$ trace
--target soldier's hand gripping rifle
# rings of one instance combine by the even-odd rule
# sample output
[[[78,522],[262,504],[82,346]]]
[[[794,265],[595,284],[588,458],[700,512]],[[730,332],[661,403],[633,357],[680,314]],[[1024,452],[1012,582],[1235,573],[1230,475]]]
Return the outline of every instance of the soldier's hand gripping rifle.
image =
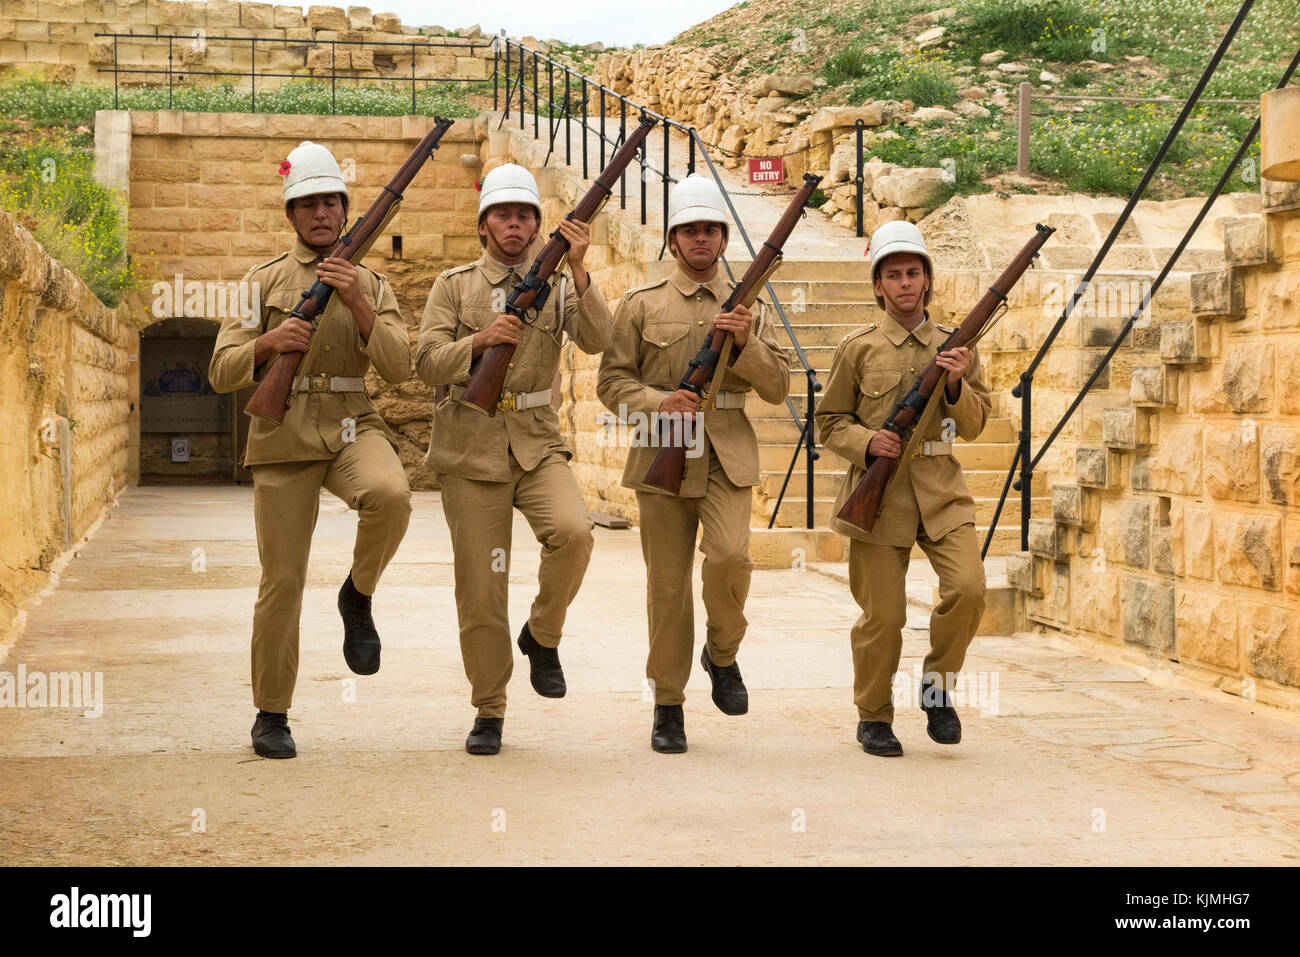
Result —
[[[539,316],[550,293],[550,279],[562,264],[569,250],[569,244],[557,229],[524,276],[510,293],[503,310],[530,325]],[[516,343],[499,343],[490,347],[479,359],[462,395],[460,401],[490,416],[496,415],[509,368],[517,347]],[[638,128],[629,135],[591,187],[565,219],[589,223],[607,202],[620,177],[658,121],[643,114]]]
[[[792,199],[771,234],[755,255],[753,261],[720,308],[720,313],[731,312],[737,305],[750,306],[782,260],[781,252],[811,194],[821,181],[821,177],[805,173],[803,184]],[[701,408],[695,423],[696,430],[703,428],[702,416],[712,410],[716,397],[715,381],[720,383],[722,378],[716,371],[728,367],[732,360],[734,341],[732,334],[712,326],[706,344],[690,362],[678,389],[690,391],[701,397]],[[643,480],[643,484],[675,495],[679,494],[686,470],[686,453],[683,416],[674,415],[660,420],[660,447]]]
[[[938,412],[941,398],[946,387],[947,373],[932,359],[922,372],[905,398],[898,403],[882,428],[892,431],[902,439],[905,447],[897,458],[866,454],[866,471],[836,516],[867,532],[872,531],[886,497],[901,474],[900,464],[911,459]],[[1008,294],[1034,260],[1054,229],[1038,224],[1035,237],[1031,239],[980,300],[967,317],[939,348],[941,352],[973,344],[990,329],[1000,315],[999,308],[1005,309]]]
[[[353,264],[359,263],[399,209],[403,192],[420,169],[438,147],[438,142],[455,121],[436,117],[434,127],[427,133],[365,213],[328,253],[326,257],[341,258]],[[292,396],[292,388],[305,353],[294,351],[280,354],[271,364],[268,371],[244,408],[247,413],[281,425]],[[317,279],[302,295],[291,316],[311,322],[314,331],[334,291],[333,287]]]

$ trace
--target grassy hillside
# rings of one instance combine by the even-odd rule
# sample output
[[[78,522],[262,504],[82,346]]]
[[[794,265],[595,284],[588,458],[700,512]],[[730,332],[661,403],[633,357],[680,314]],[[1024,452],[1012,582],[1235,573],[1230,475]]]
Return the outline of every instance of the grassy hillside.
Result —
[[[803,105],[858,104],[870,99],[911,100],[915,106],[952,106],[967,98],[990,111],[988,117],[963,117],[895,128],[899,136],[873,142],[871,152],[888,161],[922,166],[954,160],[961,192],[996,188],[1128,193],[1163,137],[1240,4],[1235,0],[958,0],[941,10],[942,0],[843,0],[804,10],[778,0],[748,0],[681,34],[671,44],[718,48],[731,56],[727,71],[741,78],[775,74],[812,75],[827,81]],[[1274,84],[1300,45],[1300,11],[1295,0],[1258,0],[1204,97],[1253,100]],[[1149,194],[1156,199],[1207,192],[1258,112],[1257,105],[1204,104],[1189,122]],[[1016,92],[1020,80],[1031,80],[1036,95],[1174,97],[1178,103],[1141,104],[1100,101],[1034,101],[1030,183],[1003,176],[1016,162]],[[980,63],[981,55],[1000,49],[1028,71],[1012,76]],[[1258,148],[1233,189],[1255,189]],[[946,31],[937,44],[920,49],[914,38],[938,25]]]

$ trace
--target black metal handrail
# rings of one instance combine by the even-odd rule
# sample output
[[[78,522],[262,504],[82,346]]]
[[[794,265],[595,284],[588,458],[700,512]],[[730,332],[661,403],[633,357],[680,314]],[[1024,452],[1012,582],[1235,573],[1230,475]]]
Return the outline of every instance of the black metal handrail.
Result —
[[[1255,0],[1245,0],[1179,114],[1057,321],[1012,390],[1013,396],[1021,399],[1021,422],[1016,451],[982,548],[982,556],[987,556],[1009,489],[1014,488],[1021,493],[1021,551],[1028,551],[1028,532],[1032,506],[1032,482],[1035,469],[1142,315],[1250,147],[1260,127],[1260,119],[1256,120],[1219,180],[1139,304],[1122,327],[1104,355],[1036,454],[1031,449],[1032,421],[1032,382],[1034,374],[1091,283],[1092,279],[1129,218],[1239,30]],[[1299,50],[1277,86],[1286,86],[1300,64]],[[1018,467],[1020,471],[1019,480],[1014,479]]]
[[[548,124],[546,133],[553,150],[560,122],[564,125],[566,164],[572,162],[569,123],[573,120],[572,87],[576,84],[580,90],[578,120],[582,130],[582,159],[583,179],[591,178],[587,148],[588,132],[600,143],[599,170],[605,166],[605,145],[615,149],[626,137],[628,111],[649,116],[663,124],[663,170],[648,162],[644,145],[637,159],[641,170],[640,223],[647,224],[647,173],[660,178],[663,216],[666,223],[669,189],[679,180],[671,174],[671,129],[686,136],[688,149],[687,174],[695,172],[697,149],[720,190],[752,261],[754,246],[702,139],[693,128],[640,105],[584,74],[502,35],[493,38],[493,109],[502,109],[501,127],[509,120],[512,102],[517,102],[520,131],[526,129],[525,109],[530,95],[533,102],[533,138],[542,138],[540,122],[541,104],[546,103]],[[800,436],[786,479],[786,484],[801,451],[807,452],[807,528],[815,527],[813,463],[820,457],[813,440],[812,421],[815,394],[822,388],[770,281],[764,287],[795,351],[795,355],[808,381],[808,405],[802,418],[788,395],[784,401]],[[618,104],[618,136],[612,139],[606,132],[607,104],[610,100]],[[554,86],[557,68],[564,78],[565,98],[557,119]],[[594,91],[599,107],[599,125],[594,130],[589,124],[589,89]],[[626,171],[620,179],[619,207],[627,208]],[[540,65],[546,66],[548,96],[540,91]],[[724,254],[721,260],[731,282],[736,282],[736,274]],[[785,491],[785,483],[772,513],[771,528]],[[504,100],[501,96],[500,80],[505,80]],[[666,236],[658,257],[665,255]],[[531,92],[528,81],[529,65],[532,73]],[[514,53],[518,50],[517,71]]]
[[[467,49],[472,57],[475,49],[486,49],[492,43],[471,41],[435,42],[427,37],[405,41],[351,40],[290,40],[283,37],[242,37],[218,35],[152,34],[97,32],[93,36],[113,39],[113,67],[99,67],[98,73],[112,73],[114,77],[114,110],[119,107],[119,77],[124,74],[166,75],[168,87],[168,108],[172,107],[175,79],[188,76],[205,78],[222,77],[248,78],[250,82],[251,112],[256,113],[256,78],[282,78],[323,81],[329,78],[331,89],[331,112],[336,111],[337,79],[411,83],[412,114],[416,109],[417,83],[483,83],[484,79],[416,75],[416,53],[448,49]],[[175,40],[208,43],[214,41],[250,45],[250,71],[174,69]],[[344,73],[335,73],[336,48],[340,46],[389,47],[411,51],[411,72],[409,77],[351,71]],[[309,74],[256,71],[257,44],[261,46],[330,47],[330,74]],[[167,41],[167,67],[121,67],[118,54],[118,39],[133,41]]]

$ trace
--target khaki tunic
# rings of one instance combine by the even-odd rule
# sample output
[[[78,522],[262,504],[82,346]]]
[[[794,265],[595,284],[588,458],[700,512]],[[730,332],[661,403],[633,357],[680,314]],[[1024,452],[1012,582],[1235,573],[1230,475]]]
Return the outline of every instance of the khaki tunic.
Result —
[[[826,385],[814,416],[822,445],[848,461],[850,466],[833,509],[835,515],[865,472],[867,446],[952,330],[928,320],[913,334],[888,316],[845,336],[835,352]],[[910,547],[916,539],[918,525],[923,525],[927,536],[936,541],[961,524],[975,522],[974,501],[963,480],[960,465],[951,454],[916,458],[898,465],[903,472],[886,499],[871,534],[834,517],[832,528],[859,541]],[[958,437],[973,442],[985,426],[992,405],[975,348],[956,404],[949,404],[945,393],[933,426],[922,438],[941,441],[945,419],[952,419]]]
[[[904,471],[887,497],[871,534],[834,517],[832,527],[850,536],[849,571],[850,589],[862,613],[851,630],[855,702],[860,720],[892,723],[894,717],[893,682],[900,660],[906,613],[906,575],[913,543],[919,544],[939,577],[939,599],[930,617],[930,647],[923,664],[923,674],[951,691],[984,609],[985,580],[974,523],[975,505],[962,477],[960,465],[950,453],[910,459],[898,467]],[[846,336],[837,349],[815,418],[822,444],[851,463],[833,509],[836,513],[864,473],[867,446],[952,330],[928,320],[912,333],[888,316]],[[943,419],[951,418],[958,437],[973,441],[984,428],[991,405],[975,348],[956,403],[948,403],[945,393],[936,422],[922,438],[942,441]]]
[[[364,344],[354,320],[337,295],[332,296],[313,336],[313,350],[300,366],[299,375],[321,373],[344,377],[363,377],[372,365],[387,382],[398,383],[409,377],[411,369],[410,340],[393,292],[385,277],[359,264],[361,288],[376,317],[369,339]],[[270,463],[332,459],[344,446],[345,419],[352,419],[356,435],[373,428],[391,439],[391,433],[365,391],[295,393],[281,425],[277,426],[258,417],[251,419],[244,461],[246,467]],[[225,318],[217,338],[209,371],[210,382],[218,392],[233,392],[257,383],[278,355],[259,368],[254,368],[255,340],[276,327],[296,308],[302,293],[315,282],[316,253],[299,240],[291,251],[249,270],[242,281],[259,283],[261,304],[260,322],[246,324],[238,315]]]
[[[473,704],[479,717],[504,717],[514,658],[508,614],[509,560],[514,509],[523,514],[541,547],[537,592],[527,622],[533,638],[544,647],[558,647],[568,608],[581,586],[594,541],[585,503],[567,462],[573,454],[560,429],[554,403],[488,416],[449,394],[435,407],[427,464],[439,474],[444,512],[452,537],[460,644]],[[540,249],[536,241],[525,264],[511,271],[485,254],[476,262],[447,271],[436,279],[426,303],[417,349],[417,372],[426,385],[464,386],[473,372],[472,336],[504,312],[505,301]],[[598,353],[608,344],[613,318],[593,281],[579,297],[569,276],[554,280],[549,299],[535,323],[525,325],[505,381],[506,392],[534,392],[553,388],[566,335],[585,353]]]
[[[677,390],[690,362],[707,341],[710,326],[730,292],[730,284],[720,275],[701,285],[676,269],[670,276],[629,292],[617,308],[613,339],[602,360],[597,389],[600,400],[609,410],[625,417],[638,413],[648,418],[655,414],[666,396]],[[699,498],[705,494],[712,454],[716,456],[731,483],[742,488],[760,483],[757,437],[743,408],[716,409],[705,415],[702,454],[687,458],[687,470],[679,498]],[[774,322],[769,320],[765,303],[758,299],[753,309],[755,320],[750,339],[716,385],[721,392],[754,392],[767,404],[784,400],[789,388],[788,362],[778,343]],[[644,443],[629,450],[622,485],[643,491],[657,491],[641,483],[659,449]]]
[[[681,705],[694,662],[693,553],[698,532],[700,539],[702,596],[706,608],[706,653],[717,666],[733,664],[748,625],[744,612],[753,566],[748,553],[752,489],[759,481],[758,443],[744,408],[725,408],[705,413],[701,455],[687,457],[687,472],[679,497],[640,484],[658,449],[647,443],[630,448],[622,485],[637,490],[642,551],[647,570],[649,643],[646,672],[657,705]],[[665,397],[676,390],[691,361],[706,342],[710,326],[731,289],[719,275],[701,285],[677,270],[670,277],[629,292],[617,309],[614,339],[603,358],[596,391],[604,405],[631,424],[635,415],[650,423]],[[768,404],[783,400],[789,385],[788,365],[761,300],[753,308],[756,319],[747,343],[728,369],[718,374],[720,391],[758,394]]]
[[[548,455],[558,452],[571,459],[572,451],[561,432],[554,404],[490,417],[450,396],[438,403],[432,419],[432,438],[425,462],[434,471],[482,481],[505,482],[511,478],[508,452],[526,471],[534,468]],[[427,385],[465,386],[471,377],[472,335],[490,325],[504,310],[506,298],[533,260],[511,271],[485,254],[476,262],[449,270],[438,276],[427,299],[416,349],[416,372]],[[534,324],[526,323],[504,384],[506,392],[535,392],[551,388],[559,368],[561,352],[566,336],[584,353],[597,354],[608,346],[613,318],[594,281],[580,297],[570,276],[556,280],[540,317]],[[529,255],[541,250],[535,241]]]
[[[256,417],[251,421],[245,463],[253,472],[255,521],[262,575],[253,616],[251,658],[254,705],[269,712],[286,713],[291,705],[297,677],[301,604],[322,486],[358,513],[358,524],[351,575],[358,591],[371,595],[404,535],[411,511],[409,485],[390,433],[366,392],[295,392],[280,427]],[[369,339],[364,344],[352,315],[337,296],[332,296],[314,333],[312,349],[300,366],[299,375],[319,373],[347,377],[363,377],[372,364],[386,380],[396,383],[410,375],[410,342],[392,290],[382,275],[359,265],[361,288],[376,317]],[[257,323],[230,316],[221,325],[208,375],[216,391],[230,392],[253,385],[279,356],[254,369],[255,340],[285,320],[315,280],[316,253],[298,240],[292,251],[250,270],[243,281],[259,283],[262,308]]]

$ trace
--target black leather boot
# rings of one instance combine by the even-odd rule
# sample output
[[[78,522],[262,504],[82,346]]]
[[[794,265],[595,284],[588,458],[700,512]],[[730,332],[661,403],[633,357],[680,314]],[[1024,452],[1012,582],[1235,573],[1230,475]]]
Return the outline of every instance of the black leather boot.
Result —
[[[891,725],[885,722],[869,721],[860,721],[857,727],[857,739],[862,745],[864,752],[879,756],[900,756],[904,753],[901,744],[892,731]]]
[[[500,752],[502,740],[503,718],[492,718],[476,717],[472,730],[466,740],[466,751],[471,754],[482,755],[494,755]]]
[[[360,593],[355,587],[350,574],[338,593],[338,609],[343,620],[345,631],[343,650],[345,660],[350,670],[359,675],[373,675],[379,670],[381,644],[371,614],[371,597]]]
[[[949,694],[931,683],[922,683],[920,706],[927,716],[927,733],[937,744],[958,744],[961,739],[961,725]]]
[[[253,748],[258,755],[268,758],[296,758],[296,747],[291,735],[286,714],[268,712],[259,710],[251,730]]]
[[[684,720],[683,707],[679,705],[655,705],[654,722],[651,741],[652,749],[661,753],[683,753],[688,749],[684,729]]]
[[[701,662],[712,683],[712,699],[719,710],[728,715],[741,715],[748,712],[748,694],[737,664],[733,663],[725,667],[714,664],[708,654],[707,644],[702,650]]]
[[[558,655],[558,649],[545,647],[539,644],[532,634],[526,621],[517,640],[520,650],[530,661],[530,681],[534,689],[539,695],[549,698],[564,698],[567,688]]]

